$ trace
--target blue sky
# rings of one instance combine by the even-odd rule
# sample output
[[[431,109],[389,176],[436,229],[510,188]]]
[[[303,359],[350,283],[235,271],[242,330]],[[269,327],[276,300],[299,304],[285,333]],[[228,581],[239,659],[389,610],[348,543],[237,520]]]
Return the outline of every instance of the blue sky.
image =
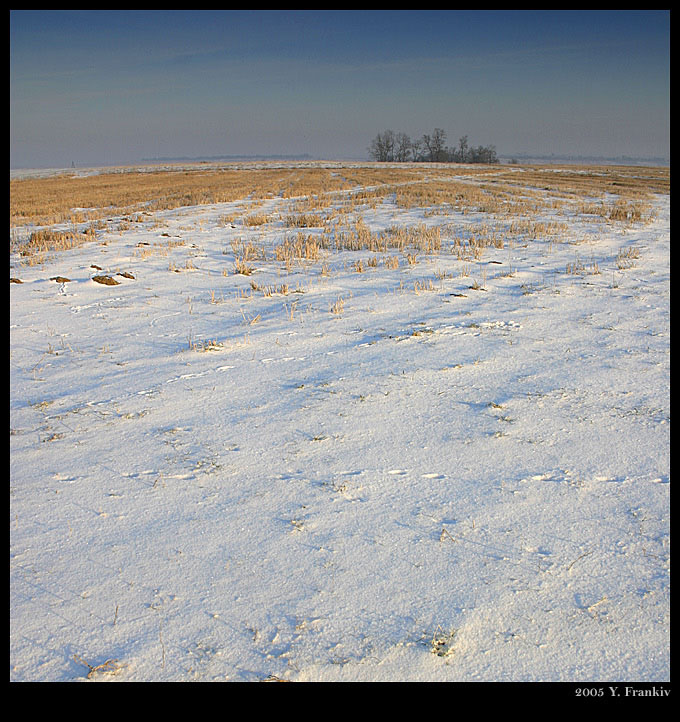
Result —
[[[10,12],[10,167],[42,167],[129,163],[152,157],[278,154],[305,154],[328,159],[362,159],[373,136],[387,128],[419,137],[437,127],[445,129],[451,146],[464,134],[472,145],[495,145],[499,154],[546,153],[609,156],[670,156],[670,11],[355,11],[35,11]]]

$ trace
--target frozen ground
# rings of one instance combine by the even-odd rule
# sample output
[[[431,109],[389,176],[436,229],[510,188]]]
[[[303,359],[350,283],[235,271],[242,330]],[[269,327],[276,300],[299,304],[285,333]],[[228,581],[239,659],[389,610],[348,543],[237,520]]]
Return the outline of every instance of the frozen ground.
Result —
[[[10,681],[660,681],[669,680],[670,198],[657,197],[653,221],[635,226],[559,216],[571,225],[561,238],[492,247],[465,268],[445,246],[440,253],[391,270],[383,261],[359,274],[351,264],[372,254],[343,251],[287,269],[271,255],[254,260],[252,276],[235,274],[233,239],[252,240],[268,249],[295,232],[275,222],[253,229],[220,220],[242,204],[203,206],[164,212],[37,266],[12,266],[10,296]],[[479,216],[426,216],[422,209],[401,209],[389,198],[361,214],[369,227],[475,223]],[[283,213],[283,198],[260,205],[257,212]],[[107,273],[120,285],[98,285],[91,277]],[[632,247],[628,268],[615,260]]]

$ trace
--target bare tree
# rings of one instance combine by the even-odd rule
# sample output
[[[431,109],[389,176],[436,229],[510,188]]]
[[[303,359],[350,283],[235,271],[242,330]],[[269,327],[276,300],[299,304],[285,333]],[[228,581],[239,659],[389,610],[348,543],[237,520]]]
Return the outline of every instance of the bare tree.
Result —
[[[480,145],[476,147],[471,148],[469,152],[469,162],[476,163],[491,164],[495,164],[499,162],[496,152],[496,147],[492,145],[485,147]]]
[[[444,162],[448,159],[445,146],[446,138],[446,132],[440,128],[435,128],[432,136],[427,134],[423,136],[422,141],[427,151],[428,159],[432,162]]]
[[[398,162],[404,162],[409,160],[409,156],[411,152],[412,146],[411,140],[407,134],[401,132],[396,134],[395,138],[394,153],[394,160]]]
[[[388,162],[394,160],[394,150],[395,138],[393,130],[386,130],[375,137],[368,148],[369,156],[374,160],[381,162]]]
[[[446,150],[446,133],[443,129],[435,128],[432,138],[435,162],[444,162],[448,160]]]
[[[457,162],[463,163],[467,162],[469,158],[468,147],[468,136],[464,134],[459,140],[459,145],[458,149],[456,153],[456,158]]]
[[[415,161],[425,160],[433,162],[453,162],[495,164],[499,163],[494,145],[471,147],[468,143],[468,136],[464,135],[459,139],[457,148],[446,148],[446,132],[440,128],[435,128],[433,134],[425,134],[419,139],[410,140],[409,136],[401,132],[395,134],[392,130],[386,130],[376,136],[371,143],[368,149],[369,155],[373,160],[385,162],[403,162],[411,159]]]
[[[414,139],[411,143],[411,153],[413,161],[418,161],[422,160],[422,148],[423,144],[422,139]]]

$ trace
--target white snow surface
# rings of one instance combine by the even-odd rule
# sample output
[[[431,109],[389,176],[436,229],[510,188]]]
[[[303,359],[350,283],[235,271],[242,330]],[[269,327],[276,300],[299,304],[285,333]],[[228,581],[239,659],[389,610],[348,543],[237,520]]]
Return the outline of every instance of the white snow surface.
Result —
[[[254,229],[219,221],[243,202],[167,210],[32,267],[12,256],[10,303],[10,681],[663,681],[669,680],[670,306],[670,200],[657,196],[653,221],[629,226],[561,215],[570,230],[559,242],[535,241],[489,250],[461,276],[461,262],[446,250],[395,269],[351,267],[368,252],[329,252],[323,261],[286,268],[271,256],[256,260],[251,277],[234,273],[233,239],[253,240],[267,248],[296,233],[278,222]],[[361,214],[369,227],[478,223],[483,214],[439,216],[397,207],[391,198]],[[634,246],[640,257],[626,270],[616,266],[617,252]],[[289,201],[273,197],[257,211],[285,214]],[[93,264],[114,275],[119,286],[95,284]],[[566,273],[577,257],[600,273]],[[260,288],[287,283],[289,294],[253,291],[251,280]],[[183,244],[142,256],[172,238]],[[414,284],[431,279],[435,288],[419,291]],[[341,314],[330,312],[338,298],[345,300]]]

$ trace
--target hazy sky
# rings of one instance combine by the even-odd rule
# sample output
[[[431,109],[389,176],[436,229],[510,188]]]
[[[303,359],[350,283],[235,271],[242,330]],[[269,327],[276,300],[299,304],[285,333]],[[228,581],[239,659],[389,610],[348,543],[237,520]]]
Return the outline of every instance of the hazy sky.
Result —
[[[56,167],[135,162],[148,157],[277,154],[304,154],[327,159],[364,159],[372,137],[388,128],[417,138],[439,126],[447,132],[449,146],[466,134],[471,145],[495,145],[499,156],[525,152],[609,156],[670,156],[670,11],[394,11],[39,11],[10,12],[10,167]]]

